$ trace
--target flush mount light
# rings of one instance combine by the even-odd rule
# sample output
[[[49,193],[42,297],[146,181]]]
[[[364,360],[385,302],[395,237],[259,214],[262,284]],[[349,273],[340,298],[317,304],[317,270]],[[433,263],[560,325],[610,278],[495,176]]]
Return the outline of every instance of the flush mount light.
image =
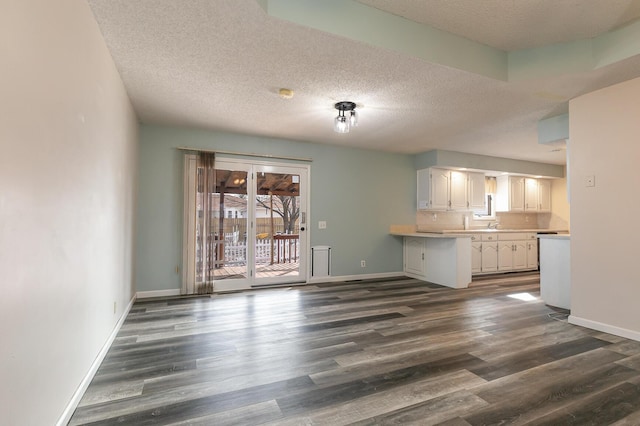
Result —
[[[340,133],[348,133],[352,127],[356,127],[358,124],[358,118],[356,110],[355,112],[356,105],[354,102],[348,101],[342,101],[335,104],[334,106],[338,111],[338,116],[334,120],[334,131]],[[349,112],[349,115],[347,116],[346,112]]]

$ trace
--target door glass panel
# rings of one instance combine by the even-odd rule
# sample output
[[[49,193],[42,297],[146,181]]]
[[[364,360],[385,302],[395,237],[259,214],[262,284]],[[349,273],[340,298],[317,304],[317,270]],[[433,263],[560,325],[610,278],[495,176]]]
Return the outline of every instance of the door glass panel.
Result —
[[[247,171],[216,169],[216,192],[212,196],[213,211],[214,221],[204,221],[202,208],[204,195],[201,189],[201,170],[198,170],[198,190],[196,196],[197,207],[196,222],[196,283],[202,282],[203,272],[203,259],[206,259],[205,245],[197,243],[207,238],[214,238],[215,248],[213,267],[215,280],[230,279],[242,279],[247,278],[247,220],[248,216],[247,177]]]
[[[287,277],[287,281],[300,276],[300,218],[301,214],[300,185],[300,175],[259,171],[256,174],[256,185],[255,216],[256,226],[255,251],[256,281]]]

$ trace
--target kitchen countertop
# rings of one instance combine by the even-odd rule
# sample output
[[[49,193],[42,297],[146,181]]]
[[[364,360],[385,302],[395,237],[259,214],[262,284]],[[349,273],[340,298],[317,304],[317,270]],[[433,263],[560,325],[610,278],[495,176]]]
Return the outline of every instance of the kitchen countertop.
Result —
[[[470,236],[469,232],[461,233],[456,233],[432,232],[416,232],[410,233],[394,232],[389,233],[395,236],[410,237],[433,238],[447,239],[458,238],[469,238]]]
[[[543,234],[539,235],[539,238],[550,239],[556,239],[561,240],[563,239],[570,240],[570,234],[568,233],[564,234]]]
[[[485,233],[517,233],[524,232],[543,233],[556,232],[562,235],[567,235],[568,230],[564,229],[541,229],[537,228],[521,229],[491,229],[481,228],[479,229],[457,230],[422,231],[418,231],[419,235],[421,233],[448,234],[462,234]],[[550,235],[557,235],[555,234],[547,234]]]

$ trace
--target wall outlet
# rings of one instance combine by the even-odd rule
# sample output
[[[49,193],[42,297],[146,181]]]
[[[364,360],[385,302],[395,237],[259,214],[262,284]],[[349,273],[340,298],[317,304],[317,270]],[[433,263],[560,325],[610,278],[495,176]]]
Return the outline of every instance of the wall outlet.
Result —
[[[432,213],[432,221],[436,221],[437,219],[437,215],[436,213]]]
[[[361,260],[361,267],[364,268],[366,267],[366,262],[365,260]]]
[[[326,229],[327,227],[327,222],[325,221],[319,221],[318,224],[318,229]]]

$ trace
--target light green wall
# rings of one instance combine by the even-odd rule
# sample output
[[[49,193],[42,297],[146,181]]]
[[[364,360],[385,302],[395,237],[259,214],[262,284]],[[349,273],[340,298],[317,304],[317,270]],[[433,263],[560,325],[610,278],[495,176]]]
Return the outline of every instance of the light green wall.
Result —
[[[316,144],[200,130],[142,125],[140,132],[138,223],[136,285],[138,291],[180,289],[181,276],[174,271],[182,259],[182,153],[175,147],[183,147],[311,158],[310,239],[311,245],[328,245],[332,247],[332,275],[339,276],[396,272],[402,271],[402,239],[388,235],[390,224],[411,224],[415,222],[415,173],[412,156],[320,144]],[[327,230],[317,230],[317,223],[320,219],[327,222]],[[367,260],[367,268],[360,268],[360,259]]]
[[[414,166],[416,170],[437,166],[442,167],[461,167],[489,171],[496,171],[528,175],[538,175],[552,178],[557,177],[559,178],[564,177],[564,167],[560,165],[556,165],[527,161],[488,156],[464,153],[442,150],[433,150],[414,155]]]
[[[569,139],[569,115],[568,113],[554,116],[539,121],[537,126],[538,132],[538,143],[543,144],[556,142],[560,140],[564,140]]]

